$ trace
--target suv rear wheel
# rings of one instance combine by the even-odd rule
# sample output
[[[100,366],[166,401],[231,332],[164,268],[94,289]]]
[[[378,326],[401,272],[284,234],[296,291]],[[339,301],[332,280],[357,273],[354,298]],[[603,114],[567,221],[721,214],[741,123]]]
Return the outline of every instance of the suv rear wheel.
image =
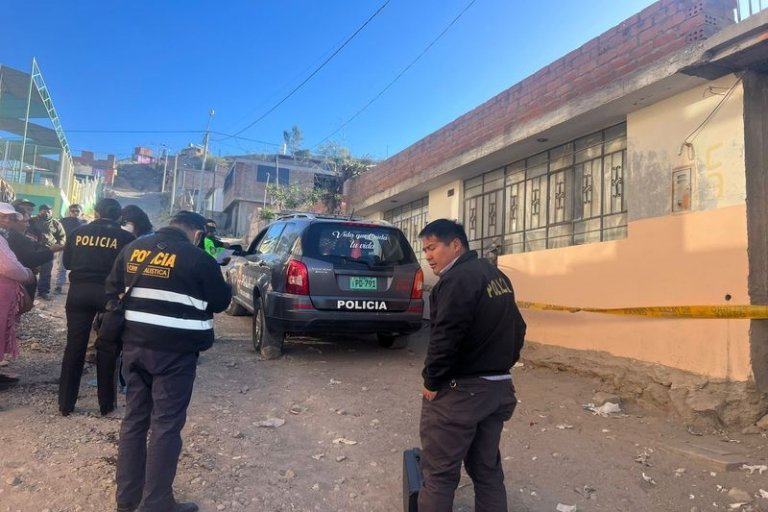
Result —
[[[276,335],[267,328],[262,298],[258,297],[254,299],[254,306],[252,326],[252,338],[254,350],[258,352],[266,359],[275,359],[279,358],[282,352],[283,334]]]
[[[406,347],[408,343],[408,335],[399,335],[378,333],[377,335],[378,341],[380,346],[384,348],[398,349],[402,349]]]

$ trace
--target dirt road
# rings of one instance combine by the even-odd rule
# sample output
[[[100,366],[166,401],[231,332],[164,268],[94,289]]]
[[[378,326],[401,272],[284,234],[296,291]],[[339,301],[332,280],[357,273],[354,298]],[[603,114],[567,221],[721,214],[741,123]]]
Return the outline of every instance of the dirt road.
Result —
[[[197,501],[204,512],[227,510],[270,511],[402,511],[402,449],[418,445],[420,371],[427,339],[423,332],[406,350],[384,350],[372,339],[294,340],[288,344],[285,357],[276,361],[261,361],[250,346],[250,317],[236,318],[217,316],[217,344],[201,357],[176,484],[178,497]],[[502,449],[511,510],[524,511],[642,511],[768,510],[768,470],[766,436],[695,432],[657,412],[642,410],[628,403],[621,414],[601,418],[583,407],[601,387],[597,381],[549,370],[524,367],[513,370],[521,404],[503,434]],[[0,511],[107,511],[113,509],[115,456],[119,419],[98,417],[92,369],[85,375],[76,412],[66,419],[56,414],[56,381],[64,342],[63,297],[26,314],[21,330],[23,356],[9,366],[24,379],[20,385],[0,392]],[[679,450],[701,451],[704,447],[736,452],[751,469],[726,470],[706,460],[683,454]],[[457,495],[455,511],[473,511],[472,484],[465,476]]]

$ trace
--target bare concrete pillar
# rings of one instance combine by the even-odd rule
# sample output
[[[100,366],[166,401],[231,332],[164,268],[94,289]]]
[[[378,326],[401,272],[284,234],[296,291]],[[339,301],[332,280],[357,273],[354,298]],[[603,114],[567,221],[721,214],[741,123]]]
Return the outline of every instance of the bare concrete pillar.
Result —
[[[768,75],[754,71],[747,71],[744,76],[744,113],[747,221],[749,270],[748,284],[751,304],[768,305],[768,117]],[[768,392],[768,320],[752,320],[750,328],[750,348],[753,371],[758,389],[763,392]]]

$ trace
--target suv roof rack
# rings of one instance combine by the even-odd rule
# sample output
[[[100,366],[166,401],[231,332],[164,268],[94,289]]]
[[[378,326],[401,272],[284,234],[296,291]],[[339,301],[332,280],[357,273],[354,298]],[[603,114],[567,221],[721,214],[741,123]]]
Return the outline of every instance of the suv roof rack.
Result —
[[[343,219],[350,220],[363,220],[363,219],[349,215],[331,214],[309,212],[287,211],[277,213],[276,219],[295,218],[320,219],[334,219],[339,220]]]
[[[392,226],[392,224],[386,221],[368,219],[348,215],[330,214],[320,214],[308,212],[282,212],[276,215],[275,220],[296,219],[300,218],[313,220],[317,219],[326,220],[334,220],[357,221],[386,226]]]

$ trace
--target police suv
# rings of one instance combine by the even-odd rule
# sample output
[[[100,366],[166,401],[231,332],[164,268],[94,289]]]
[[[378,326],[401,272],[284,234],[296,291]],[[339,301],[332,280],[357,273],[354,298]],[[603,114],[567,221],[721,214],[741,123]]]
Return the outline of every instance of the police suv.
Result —
[[[235,316],[251,313],[253,317],[252,335],[254,348],[267,358],[274,358],[280,355],[286,334],[315,336],[341,333],[375,334],[383,347],[405,347],[407,335],[420,329],[424,304],[422,297],[423,273],[411,247],[403,233],[389,223],[310,214],[293,214],[280,217],[259,233],[245,251],[236,252],[231,265],[225,270],[226,278],[232,286],[233,299],[226,313]]]

